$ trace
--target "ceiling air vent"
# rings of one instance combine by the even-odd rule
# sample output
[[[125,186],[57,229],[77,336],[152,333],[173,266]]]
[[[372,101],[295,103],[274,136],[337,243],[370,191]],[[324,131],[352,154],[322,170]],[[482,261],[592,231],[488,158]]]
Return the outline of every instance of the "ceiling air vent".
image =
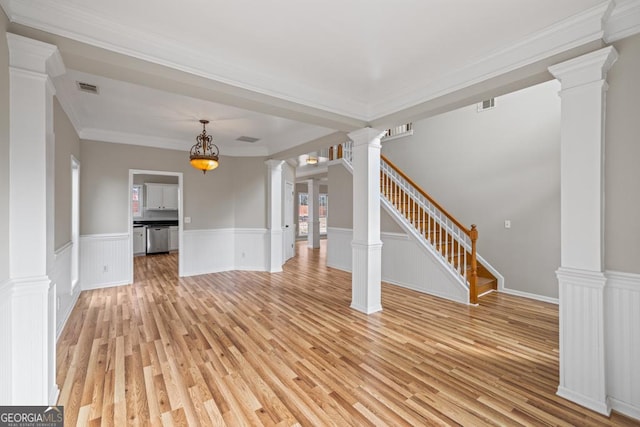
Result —
[[[77,81],[77,86],[80,91],[86,92],[94,94],[98,94],[99,93],[98,86],[94,85],[88,83]]]
[[[235,140],[243,142],[254,143],[258,141],[259,139],[260,138],[256,138],[247,136],[240,136]]]
[[[480,112],[491,109],[495,107],[495,98],[491,98],[487,100],[485,100],[477,104],[477,111]]]

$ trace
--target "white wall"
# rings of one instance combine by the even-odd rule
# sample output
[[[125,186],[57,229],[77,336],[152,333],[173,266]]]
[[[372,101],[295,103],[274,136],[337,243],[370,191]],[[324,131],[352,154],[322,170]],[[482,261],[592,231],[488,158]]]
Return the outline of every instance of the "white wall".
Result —
[[[557,299],[557,281],[555,274],[560,262],[560,100],[557,94],[559,86],[555,80],[497,98],[495,109],[477,112],[476,104],[414,123],[414,135],[384,143],[382,152],[464,224],[477,224],[479,231],[478,252],[505,277],[506,288],[522,293]],[[505,229],[504,220],[511,220],[511,229]]]

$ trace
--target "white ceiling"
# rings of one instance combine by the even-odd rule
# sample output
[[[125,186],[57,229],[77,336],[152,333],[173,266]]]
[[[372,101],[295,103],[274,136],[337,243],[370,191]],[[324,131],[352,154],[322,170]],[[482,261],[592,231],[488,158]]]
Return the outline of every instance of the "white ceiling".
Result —
[[[213,136],[215,144],[219,146],[221,154],[236,156],[265,156],[291,148],[301,143],[333,133],[332,129],[307,124],[280,117],[268,115],[116,80],[68,69],[66,73],[54,79],[57,92],[78,130],[81,138],[119,143],[126,142],[172,149],[189,150],[202,129],[199,119],[208,119],[207,132]],[[98,95],[80,91],[77,86],[78,81],[98,86]],[[253,143],[237,141],[240,136],[254,137],[260,139]]]
[[[338,115],[366,123],[517,68],[604,37],[609,2],[602,0],[368,0],[278,1],[162,0],[0,0],[1,4],[12,22],[151,62],[307,108]],[[57,90],[80,133],[119,143],[128,140],[155,140],[154,144],[171,146],[178,142],[188,148],[199,128],[197,120],[205,117],[213,122],[210,130],[225,153],[236,155],[268,155],[328,134],[336,130],[242,109],[98,76],[71,70],[56,82]],[[79,79],[101,86],[101,93],[98,97],[77,92],[73,83]],[[242,134],[262,139],[251,147],[233,140]],[[618,4],[637,4],[637,0],[618,0]]]

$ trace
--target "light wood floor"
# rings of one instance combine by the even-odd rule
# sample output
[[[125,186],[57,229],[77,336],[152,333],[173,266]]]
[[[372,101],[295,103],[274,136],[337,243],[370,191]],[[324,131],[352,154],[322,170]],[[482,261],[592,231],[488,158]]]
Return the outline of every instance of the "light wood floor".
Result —
[[[286,264],[284,273],[231,272],[178,279],[176,254],[135,258],[136,281],[133,285],[83,292],[58,343],[58,383],[62,388],[59,403],[65,406],[66,426],[83,425],[303,425],[310,426],[381,425],[404,426],[437,425],[574,425],[578,426],[635,425],[632,421],[615,413],[610,420],[555,396],[558,379],[558,312],[554,305],[498,294],[483,297],[481,307],[468,307],[389,285],[383,285],[383,312],[367,316],[350,309],[350,274],[324,267],[324,249],[312,251],[303,242],[297,246],[299,255]]]

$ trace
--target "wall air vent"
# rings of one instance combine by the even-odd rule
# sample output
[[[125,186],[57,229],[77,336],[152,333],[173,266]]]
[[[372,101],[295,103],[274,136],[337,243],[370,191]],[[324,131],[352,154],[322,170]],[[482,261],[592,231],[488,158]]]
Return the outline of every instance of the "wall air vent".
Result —
[[[485,100],[477,104],[477,111],[480,112],[491,109],[495,107],[495,98],[491,98],[487,100]]]
[[[235,140],[243,142],[254,143],[258,141],[259,139],[260,138],[256,138],[247,136],[240,136]]]
[[[77,81],[77,86],[79,90],[85,92],[94,94],[98,94],[99,90],[97,86],[88,83]]]

